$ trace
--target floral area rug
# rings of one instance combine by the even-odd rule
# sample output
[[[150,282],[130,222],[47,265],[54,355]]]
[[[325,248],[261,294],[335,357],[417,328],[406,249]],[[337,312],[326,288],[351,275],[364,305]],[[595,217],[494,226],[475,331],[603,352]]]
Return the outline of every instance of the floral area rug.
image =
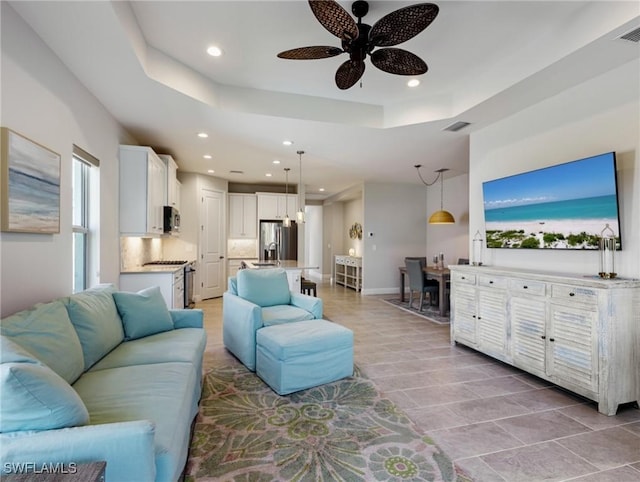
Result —
[[[449,324],[450,322],[449,316],[441,316],[437,306],[430,306],[427,301],[423,306],[423,310],[421,313],[418,308],[419,301],[415,299],[414,300],[413,306],[410,306],[407,299],[403,302],[398,298],[393,298],[391,299],[383,299],[382,301],[389,304],[433,322],[440,324]]]
[[[240,366],[217,367],[206,374],[203,395],[185,475],[185,481],[332,481],[451,481],[468,479],[457,474],[451,460],[428,438],[417,433],[408,417],[391,402],[380,395],[372,382],[356,372],[353,377],[285,396],[277,395],[253,373]]]

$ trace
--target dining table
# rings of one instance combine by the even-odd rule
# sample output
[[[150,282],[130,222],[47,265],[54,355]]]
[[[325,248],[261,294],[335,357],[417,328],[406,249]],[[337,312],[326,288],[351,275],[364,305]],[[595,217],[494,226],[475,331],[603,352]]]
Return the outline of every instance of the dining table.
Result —
[[[423,269],[427,279],[437,280],[439,282],[438,301],[439,312],[442,317],[446,316],[449,305],[446,293],[446,285],[450,279],[450,270],[447,268],[440,268],[436,266],[425,266]],[[405,276],[408,274],[405,266],[399,266],[400,278],[400,301],[405,302]]]

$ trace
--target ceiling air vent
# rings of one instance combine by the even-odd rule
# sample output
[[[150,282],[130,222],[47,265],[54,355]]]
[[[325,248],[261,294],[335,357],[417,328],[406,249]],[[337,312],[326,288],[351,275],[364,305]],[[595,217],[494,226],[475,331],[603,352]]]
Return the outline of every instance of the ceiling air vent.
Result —
[[[625,40],[637,43],[640,42],[640,26],[629,32],[619,37],[619,39]]]
[[[229,170],[230,174],[244,174],[244,171],[238,170]]]
[[[465,128],[470,125],[470,122],[458,121],[444,128],[443,130],[446,131],[456,132],[461,130]]]

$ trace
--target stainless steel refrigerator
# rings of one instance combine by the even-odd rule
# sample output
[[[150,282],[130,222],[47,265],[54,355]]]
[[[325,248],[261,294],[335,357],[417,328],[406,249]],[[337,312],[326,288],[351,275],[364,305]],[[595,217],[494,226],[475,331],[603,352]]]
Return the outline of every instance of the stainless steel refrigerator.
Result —
[[[284,227],[281,221],[260,221],[260,237],[259,241],[260,255],[260,259],[264,261],[274,261],[297,260],[297,225],[293,220],[290,227]]]

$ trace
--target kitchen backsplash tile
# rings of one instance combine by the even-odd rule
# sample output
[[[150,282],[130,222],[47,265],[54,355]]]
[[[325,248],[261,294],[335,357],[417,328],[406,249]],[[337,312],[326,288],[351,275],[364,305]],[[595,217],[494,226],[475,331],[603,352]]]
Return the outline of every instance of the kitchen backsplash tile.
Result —
[[[258,243],[257,239],[228,239],[228,245],[227,256],[230,258],[257,258],[257,247]]]
[[[158,238],[120,237],[121,253],[121,270],[135,268],[153,260],[162,259],[162,240]]]

